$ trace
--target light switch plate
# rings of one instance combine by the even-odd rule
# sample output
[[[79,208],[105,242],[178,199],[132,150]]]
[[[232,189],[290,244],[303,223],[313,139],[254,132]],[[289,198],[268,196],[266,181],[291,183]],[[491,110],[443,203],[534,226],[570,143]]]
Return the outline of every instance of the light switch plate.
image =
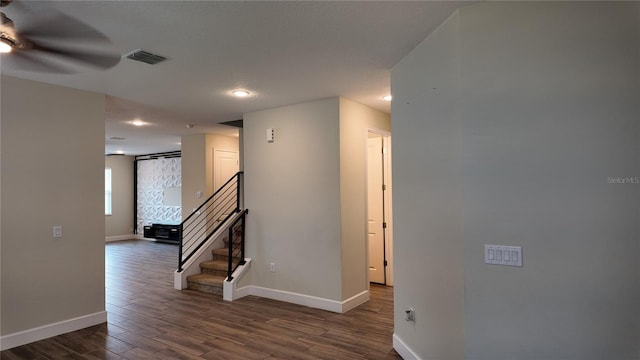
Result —
[[[522,247],[518,246],[484,245],[484,258],[486,264],[500,265],[509,266],[522,267]]]
[[[61,238],[62,236],[62,226],[53,226],[53,237],[56,238]]]

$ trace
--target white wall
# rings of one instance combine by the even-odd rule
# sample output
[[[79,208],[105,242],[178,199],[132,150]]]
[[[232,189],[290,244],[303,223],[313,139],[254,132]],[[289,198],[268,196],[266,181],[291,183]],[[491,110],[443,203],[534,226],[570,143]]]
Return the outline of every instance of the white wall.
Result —
[[[213,134],[195,134],[183,136],[181,141],[182,163],[182,218],[185,219],[192,211],[203,203],[213,192],[213,161],[212,148],[239,151],[239,139],[235,137]],[[196,192],[202,192],[202,198],[196,198]]]
[[[105,168],[111,168],[112,172],[112,215],[105,215],[105,235],[107,238],[133,235],[134,222],[133,217],[133,209],[135,205],[133,197],[134,193],[134,156],[105,156]]]
[[[35,328],[80,317],[103,314],[97,317],[106,321],[104,279],[104,237],[105,231],[104,208],[104,95],[97,94],[2,76],[1,121],[1,206],[3,210],[1,221],[1,318],[0,333],[4,337]],[[63,238],[52,238],[52,228],[55,224],[63,226]]]
[[[192,212],[196,208],[207,198],[208,191],[207,184],[207,170],[206,134],[184,135],[181,140],[182,168],[182,192],[181,196],[182,202],[182,219],[186,219]],[[196,198],[196,192],[202,192],[202,198]]]
[[[470,358],[491,359],[505,353],[517,358],[613,359],[638,358],[640,303],[637,281],[640,233],[638,229],[640,202],[640,185],[615,185],[606,183],[611,176],[639,176],[640,95],[638,74],[640,67],[638,15],[631,12],[629,4],[504,3],[481,5],[461,10],[461,78],[464,84],[463,123],[465,269],[467,297],[467,354]],[[482,264],[483,244],[490,243],[523,246],[525,266],[521,269],[498,268]]]
[[[395,335],[410,346],[421,359],[444,359],[451,360],[464,358],[464,277],[460,130],[461,126],[458,111],[459,86],[458,81],[458,53],[457,44],[458,16],[455,14],[394,68],[392,73],[393,173],[394,258],[394,327]],[[407,308],[415,309],[416,323],[404,321]]]
[[[493,2],[464,7],[392,71],[393,101],[396,268],[396,335],[422,359],[440,358],[450,339],[428,342],[437,326],[450,319],[458,325],[455,337],[459,352],[446,359],[480,359],[640,359],[640,262],[640,184],[608,184],[608,177],[640,177],[640,101],[640,14],[636,3]],[[483,264],[483,244],[522,245],[524,268],[503,267]],[[434,291],[465,307],[456,314],[431,299]],[[402,309],[416,303],[416,325],[404,322]],[[425,196],[443,187],[457,187],[451,197],[429,198]],[[459,268],[463,258],[464,282],[460,283]],[[440,223],[431,223],[432,213],[439,213]],[[440,251],[445,241],[454,251]],[[452,279],[456,281],[443,289],[442,283]],[[459,347],[461,335],[464,340],[464,354]],[[442,233],[443,224],[455,225]],[[440,176],[451,185],[437,181]],[[441,310],[441,317],[430,317]]]
[[[241,286],[253,286],[256,293],[340,312],[345,311],[368,299],[366,213],[366,149],[367,129],[390,131],[389,115],[343,98],[331,98],[286,107],[244,114],[244,135],[245,207],[250,210],[247,219],[247,256],[253,260],[249,273],[241,282]],[[275,142],[269,143],[266,139],[267,128],[275,129]],[[276,272],[270,272],[270,263],[276,263]]]
[[[340,171],[341,227],[342,296],[343,300],[368,290],[367,225],[367,145],[368,130],[379,130],[391,132],[389,115],[347,99],[340,98]]]
[[[253,259],[251,267],[251,283],[255,286],[342,301],[341,287],[340,180],[339,98],[332,98],[313,102],[245,114],[243,127],[245,186],[245,207],[250,211],[247,220],[247,256]],[[275,128],[275,142],[267,143],[266,128]],[[270,262],[276,263],[277,272],[269,272]]]

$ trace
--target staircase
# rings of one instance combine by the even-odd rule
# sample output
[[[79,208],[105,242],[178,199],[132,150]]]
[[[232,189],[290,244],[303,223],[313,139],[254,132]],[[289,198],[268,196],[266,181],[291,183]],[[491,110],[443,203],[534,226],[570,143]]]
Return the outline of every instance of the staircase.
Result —
[[[229,269],[229,245],[228,236],[223,239],[225,247],[212,250],[212,260],[206,261],[199,264],[201,270],[200,274],[191,275],[187,277],[187,288],[189,289],[222,296],[223,294],[223,283],[227,277]],[[236,224],[233,228],[233,242],[231,245],[233,254],[231,261],[233,269],[240,262],[241,258],[242,224]]]

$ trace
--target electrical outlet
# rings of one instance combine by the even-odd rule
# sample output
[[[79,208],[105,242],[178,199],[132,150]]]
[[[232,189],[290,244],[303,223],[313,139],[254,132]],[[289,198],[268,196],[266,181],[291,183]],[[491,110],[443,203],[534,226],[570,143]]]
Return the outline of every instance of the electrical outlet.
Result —
[[[415,313],[414,309],[410,308],[406,310],[405,311],[405,320],[409,322],[415,322]]]
[[[270,272],[276,272],[276,264],[272,262],[271,264],[270,262]]]

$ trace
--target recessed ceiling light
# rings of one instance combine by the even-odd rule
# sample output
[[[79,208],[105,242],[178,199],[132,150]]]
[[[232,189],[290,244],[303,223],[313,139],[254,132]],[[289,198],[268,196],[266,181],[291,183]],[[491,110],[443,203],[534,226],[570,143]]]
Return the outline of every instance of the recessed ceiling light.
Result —
[[[390,101],[392,100],[392,96],[390,95],[385,95],[387,96],[383,96],[382,99],[386,101]]]
[[[119,154],[123,154],[126,153],[122,150],[117,150],[116,153]]]
[[[250,95],[250,92],[246,90],[240,89],[236,90],[234,90],[231,92],[234,96],[239,97],[246,97]]]
[[[147,123],[139,119],[136,119],[132,121],[129,123],[135,126],[142,126],[147,125]]]

